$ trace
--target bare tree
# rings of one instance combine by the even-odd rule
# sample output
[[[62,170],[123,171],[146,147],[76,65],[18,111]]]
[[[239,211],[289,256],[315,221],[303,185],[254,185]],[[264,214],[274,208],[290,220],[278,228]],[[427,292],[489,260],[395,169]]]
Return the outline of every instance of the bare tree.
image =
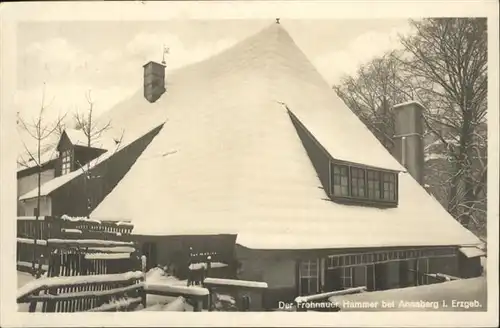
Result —
[[[90,90],[85,95],[88,105],[86,113],[80,113],[77,111],[74,115],[76,129],[80,130],[84,133],[86,140],[86,146],[90,148],[97,145],[103,134],[103,133],[111,128],[111,120],[103,123],[95,119],[94,114],[94,107],[95,103],[92,99]],[[83,172],[85,176],[84,191],[87,202],[87,217],[89,217],[92,206],[92,194],[91,196],[89,185],[93,179],[102,178],[99,176],[92,176],[91,171],[92,167],[96,165],[98,159],[85,163],[76,162],[77,164]],[[120,138],[114,140],[115,146],[115,153],[119,148],[123,139],[123,132]]]
[[[88,91],[85,95],[88,104],[88,108],[86,113],[79,113],[78,111],[74,114],[74,118],[76,123],[76,129],[80,130],[85,134],[87,143],[87,147],[91,147],[102,135],[106,131],[111,128],[111,122],[109,121],[104,124],[99,124],[101,122],[95,121],[94,114],[94,102],[91,97],[91,91]]]
[[[356,76],[346,77],[334,89],[344,101],[360,118],[390,152],[392,144],[389,140],[394,134],[394,119],[392,115],[392,106],[402,101],[417,100],[428,109],[424,112],[425,123],[426,157],[426,174],[425,179],[437,197],[453,216],[465,226],[472,229],[479,235],[485,235],[486,219],[486,177],[487,173],[486,132],[487,74],[486,19],[457,18],[443,19],[411,21],[417,32],[413,35],[400,38],[404,50],[391,52],[362,66]]]
[[[409,92],[405,90],[406,86],[402,82],[403,80],[400,75],[400,64],[397,58],[397,52],[389,52],[380,57],[373,60],[360,67],[355,76],[344,76],[340,84],[333,86],[337,94],[348,106],[358,116],[385,147],[388,151],[392,153],[394,146],[393,135],[394,137],[394,124],[395,118],[392,111],[392,107],[396,104],[405,101],[409,99]]]
[[[42,160],[43,144],[57,129],[66,115],[60,116],[53,122],[47,122],[44,118],[46,109],[49,107],[52,102],[47,105],[45,103],[45,83],[44,85],[40,109],[37,116],[33,118],[30,122],[22,118],[18,112],[17,122],[22,129],[28,133],[28,135],[36,141],[36,150],[30,150],[21,138],[26,154],[38,169],[37,174],[37,188],[38,192],[37,197],[37,209],[35,213],[35,229],[32,268],[35,273],[35,264],[37,261],[37,241],[39,233],[39,221],[41,202],[41,192]]]
[[[427,87],[420,86],[419,93],[424,94],[432,101],[433,110],[426,113],[426,126],[447,151],[449,160],[452,167],[448,209],[464,226],[469,227],[473,224],[482,231],[485,227],[486,178],[487,172],[486,155],[487,69],[487,26],[485,18],[439,18],[410,22],[416,30],[416,35],[402,38],[401,42],[409,56],[402,63],[406,71],[410,72],[413,78],[427,81]]]

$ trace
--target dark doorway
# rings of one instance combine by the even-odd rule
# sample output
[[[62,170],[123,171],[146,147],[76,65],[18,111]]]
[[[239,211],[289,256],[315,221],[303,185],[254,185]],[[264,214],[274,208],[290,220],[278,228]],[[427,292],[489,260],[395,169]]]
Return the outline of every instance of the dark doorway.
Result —
[[[325,272],[325,290],[326,292],[339,290],[344,289],[342,288],[341,275],[341,268],[338,268],[334,269],[326,269]]]
[[[400,282],[399,287],[401,288],[408,287],[414,285],[414,283],[410,275],[412,273],[411,270],[409,261],[400,261],[399,272],[399,280]]]
[[[388,288],[387,279],[388,274],[387,265],[384,263],[374,264],[375,276],[375,286],[374,290],[384,290]]]
[[[142,251],[143,255],[145,255],[147,260],[146,261],[146,270],[150,270],[152,268],[157,266],[157,250],[156,243],[151,242],[147,242],[143,244]]]
[[[367,266],[367,275],[366,279],[367,283],[367,287],[368,291],[374,291],[376,287],[375,272],[375,265],[373,264]]]

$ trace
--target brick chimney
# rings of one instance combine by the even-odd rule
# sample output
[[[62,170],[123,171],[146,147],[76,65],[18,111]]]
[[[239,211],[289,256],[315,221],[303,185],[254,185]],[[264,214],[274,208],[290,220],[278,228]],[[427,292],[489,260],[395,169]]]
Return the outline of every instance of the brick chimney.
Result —
[[[423,116],[424,107],[419,103],[414,101],[404,103],[393,106],[395,117],[395,133],[394,140],[395,144],[394,155],[419,184],[423,185],[424,157],[423,124]]]
[[[166,91],[165,86],[165,65],[151,61],[144,65],[144,97],[151,103],[153,103],[159,99]]]

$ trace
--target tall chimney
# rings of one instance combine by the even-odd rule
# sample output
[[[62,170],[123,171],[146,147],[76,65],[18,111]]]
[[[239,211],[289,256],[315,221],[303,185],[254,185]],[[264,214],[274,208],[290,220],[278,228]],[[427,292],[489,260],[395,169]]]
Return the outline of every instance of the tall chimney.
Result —
[[[163,94],[166,91],[165,86],[165,65],[151,61],[144,65],[144,96],[149,102],[153,103],[159,99]]]
[[[394,140],[395,144],[394,155],[419,184],[423,185],[424,181],[423,177],[424,165],[424,153],[423,130],[423,115],[424,108],[421,104],[415,101],[411,101],[393,106],[395,117],[395,133]]]

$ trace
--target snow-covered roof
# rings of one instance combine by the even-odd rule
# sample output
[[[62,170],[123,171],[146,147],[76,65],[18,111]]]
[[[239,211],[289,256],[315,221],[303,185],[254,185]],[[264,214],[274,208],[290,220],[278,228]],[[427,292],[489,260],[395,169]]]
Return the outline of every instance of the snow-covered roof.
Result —
[[[19,172],[27,169],[30,168],[36,167],[38,165],[36,163],[38,160],[36,155],[32,155],[35,157],[35,160],[30,156],[28,152],[25,152],[18,157],[17,172]],[[57,152],[53,149],[49,149],[44,152],[43,152],[40,157],[40,165],[42,166],[57,158]],[[32,152],[32,154],[36,154],[36,152]]]
[[[67,128],[64,132],[65,132],[68,137],[70,141],[73,145],[79,145],[86,146],[88,143],[87,137],[83,131],[74,129]]]
[[[229,49],[207,60],[167,74],[167,92],[152,105],[144,98],[142,89],[105,114],[126,132],[146,128],[161,120],[166,121],[165,126],[140,156],[126,175],[90,216],[131,220],[135,227],[133,233],[149,235],[217,234],[230,233],[238,234],[237,243],[251,248],[294,249],[375,246],[398,246],[476,244],[478,239],[458,223],[407,173],[400,173],[399,207],[391,209],[341,205],[327,200],[316,173],[286,110],[287,106],[334,158],[375,167],[405,172],[404,168],[393,158],[349,108],[336,95],[279,23],[269,27]],[[141,190],[139,198],[134,190]]]
[[[481,257],[486,255],[486,253],[484,251],[477,247],[463,247],[458,250],[468,258]]]
[[[64,131],[72,144],[77,146],[81,146],[88,147],[88,138],[85,133],[81,130],[67,128]],[[91,139],[91,147],[95,148],[106,149],[112,149],[116,143],[112,138],[105,136],[101,136],[98,138],[96,137]]]
[[[393,106],[393,109],[400,109],[410,105],[414,105],[418,106],[423,109],[425,108],[420,102],[413,100],[411,100],[409,101],[397,104]]]
[[[44,183],[40,189],[40,196],[46,196],[77,177],[84,173],[83,169],[78,169],[72,172],[57,177]],[[91,169],[103,162],[126,147],[133,142],[137,140],[140,136],[135,135],[133,138],[131,133],[130,137],[122,140],[119,144],[115,144],[114,148],[110,149],[99,156],[90,162],[86,166],[85,164],[85,169]],[[38,197],[38,187],[34,188],[34,189],[19,197],[19,200],[25,200],[33,198]],[[157,126],[164,124],[160,122],[161,124],[157,124]]]

